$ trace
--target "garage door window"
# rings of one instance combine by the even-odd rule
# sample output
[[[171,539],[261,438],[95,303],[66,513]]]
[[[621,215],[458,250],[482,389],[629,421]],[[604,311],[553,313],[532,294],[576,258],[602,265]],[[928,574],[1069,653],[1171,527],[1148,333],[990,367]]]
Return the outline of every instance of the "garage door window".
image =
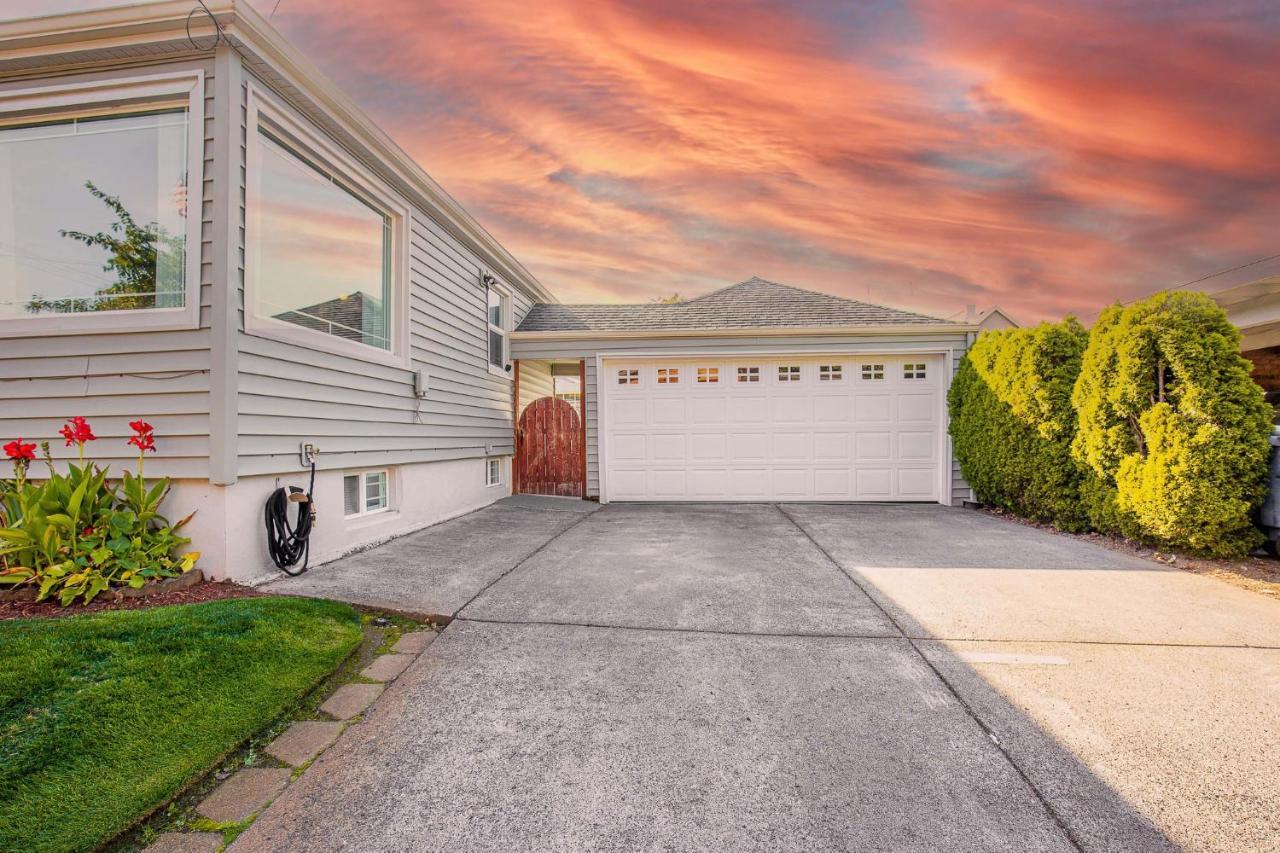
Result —
[[[839,381],[843,378],[841,365],[821,365],[819,369],[819,377],[820,381]]]
[[[759,367],[737,367],[737,382],[759,382],[760,371]]]
[[[617,381],[619,385],[628,386],[638,386],[640,382],[638,369],[625,369],[617,371]]]
[[[874,364],[861,364],[861,378],[864,380],[884,380],[884,364]]]
[[[778,382],[797,382],[801,380],[800,367],[796,365],[780,365],[778,368]]]
[[[679,368],[659,368],[657,371],[657,383],[661,385],[668,384],[679,384]]]
[[[908,380],[927,379],[926,363],[908,363],[904,365],[903,378]]]
[[[698,367],[697,372],[696,381],[700,384],[715,384],[719,382],[718,367]]]

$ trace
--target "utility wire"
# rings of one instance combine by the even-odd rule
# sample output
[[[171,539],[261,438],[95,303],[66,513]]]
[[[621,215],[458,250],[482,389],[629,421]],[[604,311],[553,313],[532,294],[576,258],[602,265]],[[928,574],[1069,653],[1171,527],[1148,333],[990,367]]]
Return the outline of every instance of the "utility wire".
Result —
[[[1172,286],[1170,289],[1178,289],[1196,284],[1218,276],[1233,272],[1260,264],[1271,260],[1280,259],[1280,254],[1275,254],[1270,256],[1265,257],[1234,267],[1226,269],[1177,285]]]

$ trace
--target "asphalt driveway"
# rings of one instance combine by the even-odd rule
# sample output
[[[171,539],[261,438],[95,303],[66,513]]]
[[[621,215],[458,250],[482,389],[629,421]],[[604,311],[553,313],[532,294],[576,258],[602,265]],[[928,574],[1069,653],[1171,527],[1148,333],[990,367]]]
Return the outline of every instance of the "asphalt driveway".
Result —
[[[276,591],[327,596],[457,617],[415,665],[235,842],[234,850],[610,849],[987,850],[1280,849],[1280,731],[1280,603],[1207,579],[977,513],[933,506],[611,505],[590,514],[564,502],[510,501],[273,586]]]

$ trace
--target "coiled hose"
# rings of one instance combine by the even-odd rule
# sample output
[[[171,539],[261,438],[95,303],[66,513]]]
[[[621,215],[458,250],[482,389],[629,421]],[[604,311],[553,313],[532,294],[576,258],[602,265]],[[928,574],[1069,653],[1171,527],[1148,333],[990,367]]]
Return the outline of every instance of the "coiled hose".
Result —
[[[266,501],[264,513],[268,551],[275,565],[290,576],[297,576],[306,571],[309,558],[309,537],[315,518],[315,510],[312,498],[315,476],[315,461],[311,465],[309,486],[306,492],[295,486],[277,488]],[[299,503],[296,526],[290,523],[288,508],[291,502]],[[293,569],[301,559],[301,569]],[[306,497],[291,497],[296,495],[303,495]]]

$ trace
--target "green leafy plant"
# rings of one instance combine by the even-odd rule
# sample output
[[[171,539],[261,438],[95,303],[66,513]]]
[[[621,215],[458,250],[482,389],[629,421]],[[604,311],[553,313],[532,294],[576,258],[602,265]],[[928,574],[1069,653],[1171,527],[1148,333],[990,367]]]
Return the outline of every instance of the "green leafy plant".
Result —
[[[1240,556],[1261,539],[1250,518],[1264,496],[1272,414],[1260,388],[1251,380],[1248,362],[1239,355],[1239,334],[1220,307],[1203,293],[1165,292],[1128,306],[1114,306],[1103,312],[1091,333],[1072,398],[1079,426],[1072,444],[1073,456],[1092,470],[1103,483],[1102,502],[1113,501],[1116,515],[1132,518],[1147,538],[1217,556]]]
[[[1070,450],[1075,431],[1075,415],[1070,398],[1089,334],[1073,317],[1058,324],[1044,323],[1034,328],[991,331],[981,335],[962,361],[948,395],[953,446],[963,475],[982,501],[1002,509],[1072,531],[1089,529],[1091,518],[1081,492],[1092,473],[1073,459]]]
[[[84,444],[96,439],[84,418],[74,418],[60,431],[68,444],[78,446],[79,464],[71,463],[63,474],[54,464],[46,441],[42,445],[49,476],[36,482],[28,476],[36,445],[18,439],[3,448],[15,467],[15,480],[0,482],[0,584],[11,587],[30,585],[38,589],[38,601],[54,596],[65,606],[78,599],[86,603],[111,586],[141,587],[149,581],[178,576],[194,567],[199,552],[176,553],[191,541],[177,533],[191,516],[172,525],[158,512],[171,486],[167,477],[148,485],[142,476],[143,453],[155,450],[152,426],[139,420],[131,424],[135,434],[129,441],[139,449],[139,475],[126,472],[118,483],[109,480],[107,470],[84,460]]]

